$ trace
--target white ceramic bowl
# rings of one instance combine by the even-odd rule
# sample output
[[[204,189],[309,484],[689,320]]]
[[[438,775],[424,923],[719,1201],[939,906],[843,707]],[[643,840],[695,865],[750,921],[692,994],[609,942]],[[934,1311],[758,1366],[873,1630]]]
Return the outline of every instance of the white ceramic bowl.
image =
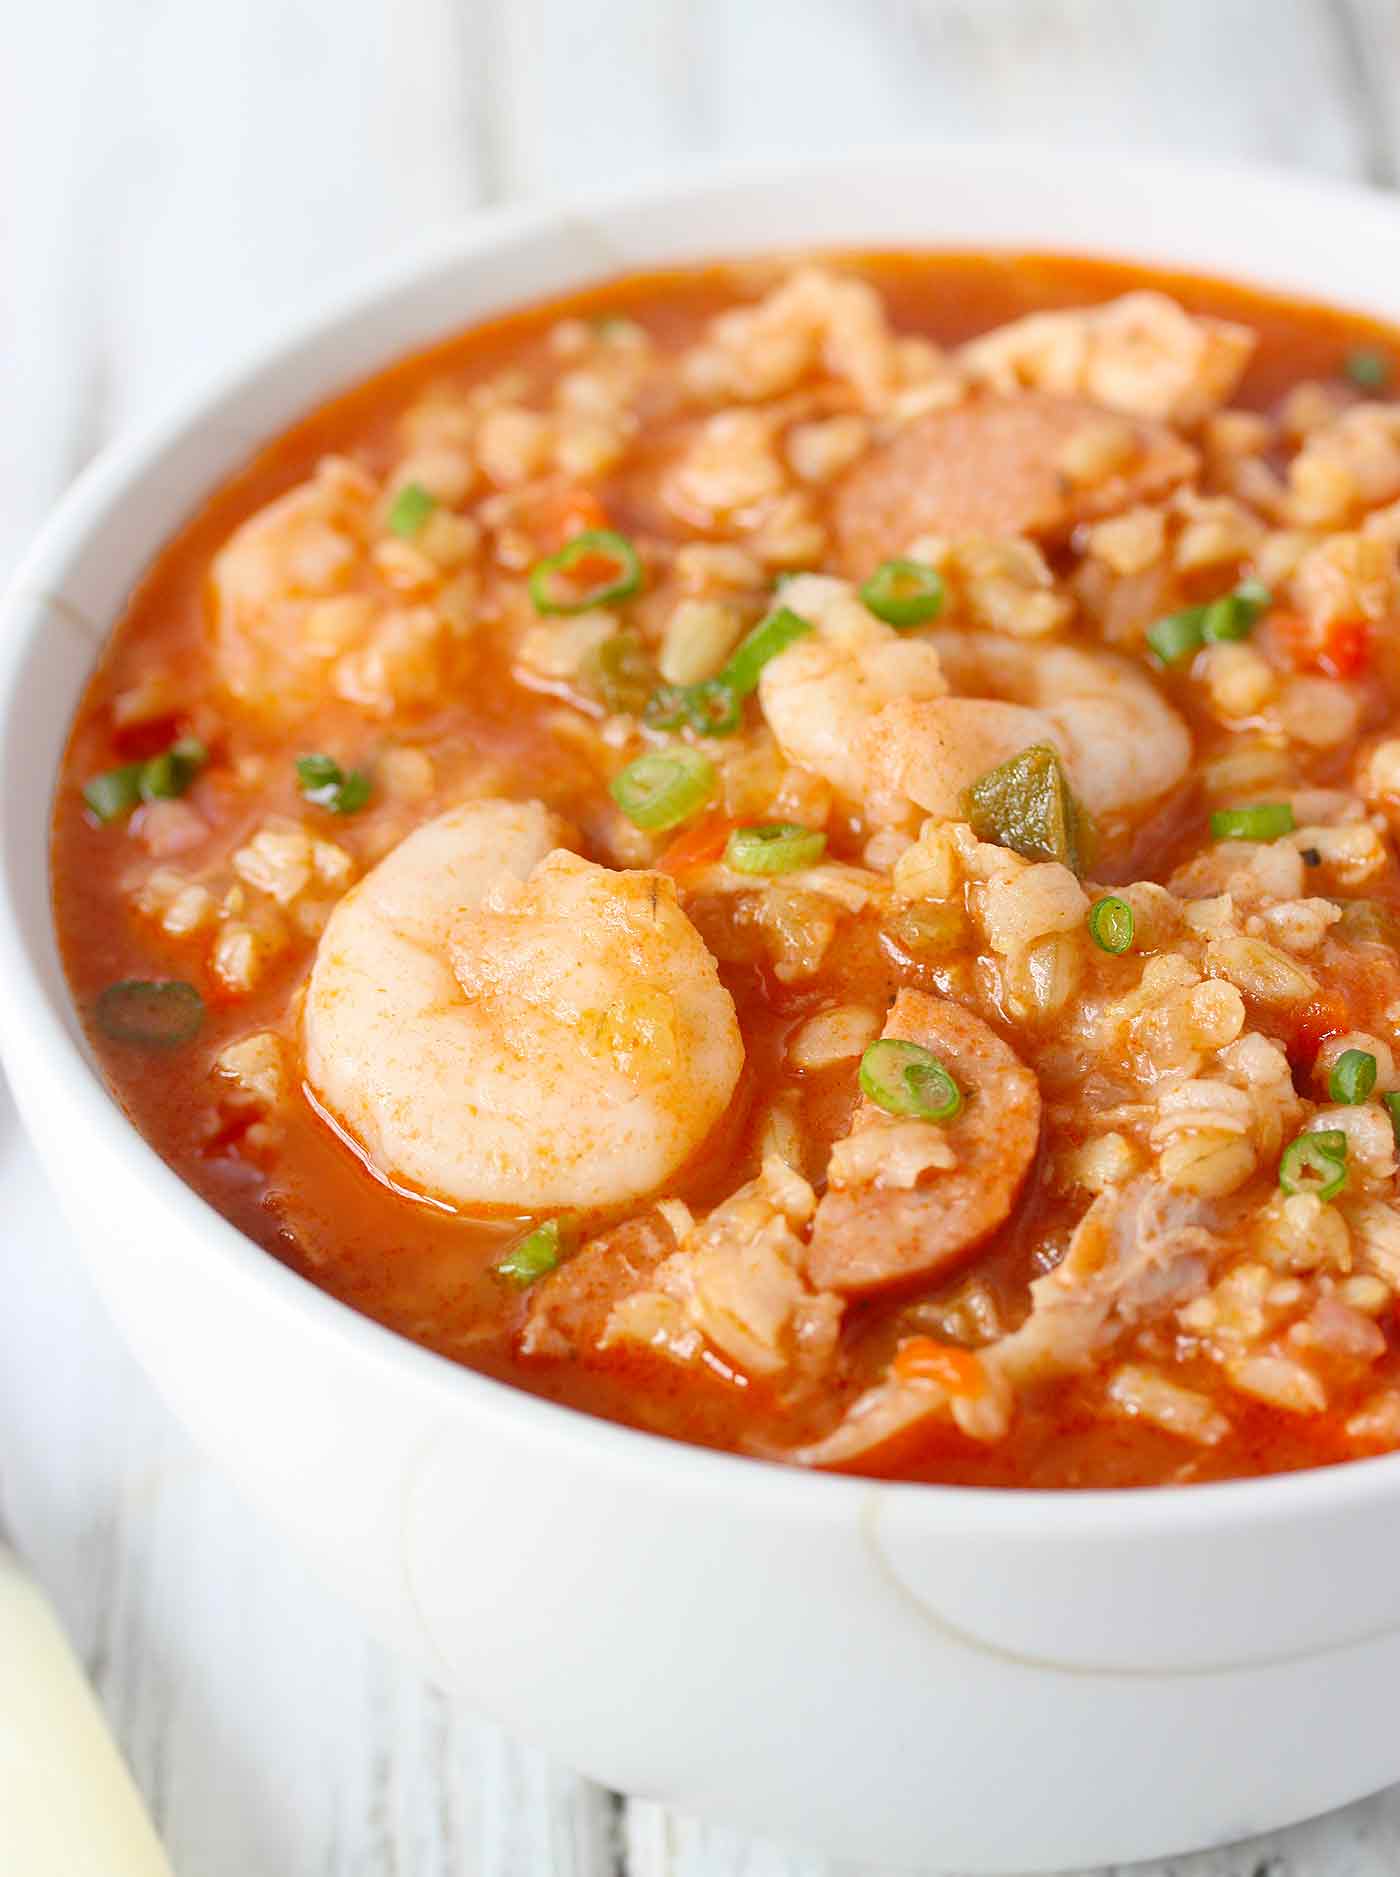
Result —
[[[49,914],[48,798],[69,716],[107,629],[138,573],[199,497],[306,407],[406,350],[503,307],[629,267],[800,244],[1024,246],[1135,255],[1267,282],[1400,316],[1400,210],[1382,196],[1288,176],[1000,147],[879,153],[791,168],[733,169],[572,206],[495,215],[378,278],[89,471],[56,514],[10,591],[0,641],[0,1019],[13,1090],[113,1314],[174,1408],[388,1640],[508,1727],[608,1784],[851,1857],[990,1872],[1140,1858],[1245,1835],[1317,1812],[1400,1778],[1400,1455],[1285,1479],[1167,1491],[1051,1495],[881,1484],[804,1474],[682,1447],[561,1410],[460,1369],[355,1315],[249,1243],[178,1180],[129,1126],[94,1074],[59,968]]]

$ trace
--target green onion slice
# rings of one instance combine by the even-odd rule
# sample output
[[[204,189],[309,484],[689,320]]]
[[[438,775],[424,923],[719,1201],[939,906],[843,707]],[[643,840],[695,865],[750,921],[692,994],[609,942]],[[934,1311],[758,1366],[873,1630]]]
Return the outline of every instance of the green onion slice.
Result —
[[[756,689],[762,669],[775,656],[813,629],[811,623],[787,607],[778,607],[755,626],[738,645],[718,678],[740,697],[746,697]]]
[[[1393,374],[1392,362],[1386,352],[1370,347],[1357,347],[1348,352],[1343,362],[1343,374],[1360,389],[1371,391],[1384,390],[1389,384]]]
[[[1182,663],[1200,649],[1204,642],[1204,627],[1207,610],[1206,606],[1193,606],[1160,618],[1148,627],[1146,634],[1147,643],[1160,662],[1169,667]]]
[[[718,676],[691,684],[663,684],[655,689],[647,703],[643,716],[650,727],[671,730],[687,727],[702,735],[727,735],[738,729],[743,721],[743,700],[755,690],[763,667],[789,645],[813,629],[809,622],[787,608],[780,607],[755,626],[738,646]]]
[[[187,736],[147,761],[122,765],[94,776],[83,786],[83,799],[90,810],[103,824],[116,821],[131,813],[140,803],[182,796],[208,761],[208,751],[199,739]]]
[[[1358,1105],[1366,1102],[1373,1090],[1377,1076],[1377,1060],[1371,1053],[1355,1048],[1343,1051],[1330,1070],[1328,1081],[1329,1097],[1335,1104]]]
[[[1380,1099],[1391,1120],[1397,1146],[1400,1146],[1400,1091],[1392,1091],[1382,1094]]]
[[[815,864],[825,852],[827,838],[825,833],[790,821],[736,828],[728,837],[724,857],[727,865],[738,872],[759,875],[781,874]]]
[[[344,771],[334,759],[323,753],[312,753],[296,758],[296,769],[300,791],[304,800],[338,815],[350,815],[362,809],[370,798],[372,787],[368,774],[358,770]]]
[[[1249,806],[1217,810],[1210,815],[1210,830],[1213,840],[1235,840],[1265,843],[1272,842],[1295,830],[1296,824],[1292,806],[1287,803],[1265,803]]]
[[[690,686],[676,683],[664,683],[655,687],[646,701],[643,712],[644,720],[649,727],[659,730],[672,731],[687,727],[690,721]]]
[[[438,504],[436,498],[419,483],[411,481],[399,488],[386,517],[388,529],[402,538],[411,539],[418,534]]]
[[[101,823],[107,824],[122,819],[138,806],[141,799],[141,778],[145,764],[134,763],[112,768],[91,777],[83,786],[82,793],[85,804]]]
[[[640,589],[643,579],[642,565],[634,546],[625,536],[610,530],[587,530],[573,537],[559,552],[536,563],[528,575],[528,587],[536,611],[543,615],[573,614],[630,597]]]
[[[615,776],[608,787],[614,801],[633,824],[648,831],[667,831],[691,817],[709,798],[717,782],[715,768],[701,752],[679,745],[638,757]]]
[[[930,621],[941,612],[945,595],[943,578],[934,567],[914,559],[896,558],[884,562],[860,588],[860,596],[867,609],[879,619],[897,629],[907,629]]]
[[[176,742],[171,748],[142,765],[140,777],[140,793],[143,800],[173,799],[183,795],[208,761],[208,753],[202,742],[195,738],[185,738]]]
[[[1203,610],[1202,629],[1204,640],[1211,643],[1239,641],[1248,638],[1258,620],[1272,603],[1272,592],[1256,579],[1243,582],[1232,591],[1211,603]]]
[[[1306,1132],[1300,1135],[1284,1150],[1279,1166],[1279,1186],[1287,1194],[1312,1193],[1325,1202],[1335,1197],[1345,1188],[1347,1177],[1347,1136],[1341,1128]]]
[[[859,1081],[863,1094],[888,1113],[945,1123],[954,1120],[964,1105],[964,1095],[946,1067],[932,1052],[912,1042],[881,1038],[867,1047],[860,1061]]]
[[[583,688],[597,698],[607,712],[637,716],[642,714],[655,690],[657,673],[637,631],[626,629],[611,636],[593,649],[584,659],[579,675]]]
[[[961,796],[962,813],[979,839],[1007,847],[1030,860],[1056,860],[1082,875],[1091,860],[1096,838],[1093,822],[1073,795],[1056,750],[1048,745],[1032,745],[977,779]]]
[[[700,735],[719,736],[730,734],[741,726],[743,719],[742,698],[721,676],[686,685],[664,684],[658,686],[647,700],[643,713],[645,722],[652,728],[670,730],[688,727]]]
[[[1134,914],[1131,905],[1123,899],[1113,896],[1104,896],[1094,902],[1088,911],[1088,926],[1094,942],[1101,950],[1114,955],[1126,953],[1132,946],[1135,928]]]
[[[186,981],[127,979],[107,986],[97,999],[95,1011],[96,1024],[103,1034],[115,1042],[153,1049],[174,1049],[191,1041],[200,1031],[204,1017],[204,1002],[198,990]]]
[[[557,1267],[567,1248],[564,1221],[553,1219],[542,1223],[515,1241],[495,1268],[496,1273],[522,1288],[531,1284]]]

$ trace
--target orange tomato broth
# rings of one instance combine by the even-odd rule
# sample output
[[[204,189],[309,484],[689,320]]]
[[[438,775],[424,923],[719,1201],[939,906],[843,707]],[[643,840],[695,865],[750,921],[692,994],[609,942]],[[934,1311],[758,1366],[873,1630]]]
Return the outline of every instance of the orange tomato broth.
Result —
[[[209,1067],[221,1044],[260,1026],[282,1026],[315,951],[310,939],[240,1002],[219,1001],[206,983],[207,1021],[195,1046],[165,1055],[139,1054],[92,1033],[105,1074],[125,1113],[180,1175],[260,1246],[362,1313],[500,1380],[581,1409],[695,1443],[738,1449],[756,1436],[785,1445],[807,1433],[806,1416],[763,1387],[620,1352],[609,1363],[538,1363],[518,1359],[508,1334],[522,1307],[489,1269],[520,1222],[458,1218],[391,1191],[301,1099],[291,1103],[269,1165],[238,1152],[239,1121],[223,1105]],[[132,913],[122,885],[132,854],[120,828],[95,826],[79,795],[87,776],[160,746],[162,738],[114,732],[111,699],[155,662],[202,692],[207,659],[204,587],[212,555],[238,524],[305,477],[326,451],[351,452],[376,471],[389,461],[394,420],[415,397],[440,380],[468,386],[515,362],[544,367],[548,331],[560,318],[626,315],[669,350],[693,342],[709,318],[772,279],[772,267],[719,265],[630,276],[483,323],[393,364],[291,426],[196,507],[130,596],[76,714],[54,801],[52,860],[56,925],[73,996],[86,1019],[104,985],[125,977],[189,976],[181,947]],[[1190,309],[1244,320],[1259,333],[1260,345],[1235,405],[1266,409],[1300,378],[1334,376],[1348,348],[1380,343],[1400,353],[1398,334],[1365,317],[1205,278],[1095,259],[1034,254],[843,254],[839,261],[880,287],[896,328],[951,344],[1030,311],[1095,302],[1142,285],[1164,289]],[[1331,1462],[1345,1453],[1337,1416],[1295,1420],[1232,1401],[1232,1436],[1202,1455],[1144,1424],[1104,1418],[1097,1377],[1050,1386],[1023,1408],[1008,1439],[985,1449],[938,1428],[880,1466],[910,1478],[995,1485],[1123,1484],[1263,1473]],[[423,818],[451,799],[452,751],[466,739],[518,780],[517,793],[567,798],[577,772],[539,722],[556,701],[517,685],[502,664],[486,664],[471,694],[414,723],[415,743],[442,756],[444,784]],[[701,1207],[731,1190],[758,1102],[775,1074],[783,1039],[816,994],[780,988],[760,972],[724,970],[740,1011],[749,1063],[729,1117],[670,1190]],[[1045,1243],[1059,1244],[1082,1207],[1033,1177],[1018,1209],[974,1265],[1016,1318]],[[268,811],[297,812],[292,758],[307,748],[373,749],[376,732],[357,711],[328,700],[311,725],[289,731],[248,830]],[[849,1313],[847,1398],[882,1368],[909,1327],[898,1299],[855,1305]],[[660,530],[656,506],[639,502],[635,452],[619,477],[602,479],[593,505],[560,519],[560,539],[582,524]],[[852,938],[822,972],[821,1002],[848,985],[869,1001],[911,980],[883,952]],[[676,836],[657,864],[672,872],[719,854],[729,825],[712,815]],[[1123,879],[1170,865],[1181,834],[1166,824],[1150,826],[1115,868]],[[851,1109],[847,1075],[818,1093],[834,1135]],[[242,732],[229,726],[215,758],[240,747]],[[1206,745],[1218,729],[1192,719]],[[353,847],[355,828],[327,830]],[[917,1373],[918,1347],[901,1359]]]

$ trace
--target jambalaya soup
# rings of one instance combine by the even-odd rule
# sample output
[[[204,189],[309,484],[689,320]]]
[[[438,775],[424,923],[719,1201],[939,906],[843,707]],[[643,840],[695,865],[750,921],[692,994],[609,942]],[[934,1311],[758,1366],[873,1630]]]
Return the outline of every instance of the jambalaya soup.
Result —
[[[834,256],[632,277],[477,328],[397,365],[294,427],[205,503],[135,591],[77,714],[58,789],[53,843],[56,913],[71,983],[113,1090],[138,1127],[189,1183],[275,1257],[397,1331],[495,1378],[635,1427],[808,1467],[995,1485],[1075,1486],[1192,1481],[1296,1469],[1400,1447],[1400,871],[1400,403],[1389,402],[1400,339],[1359,318],[1194,278],[1040,255]]]

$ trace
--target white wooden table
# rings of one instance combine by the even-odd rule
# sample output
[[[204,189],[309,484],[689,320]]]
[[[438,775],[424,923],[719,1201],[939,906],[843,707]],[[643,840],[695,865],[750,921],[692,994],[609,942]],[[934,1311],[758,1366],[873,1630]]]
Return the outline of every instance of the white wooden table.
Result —
[[[373,258],[491,202],[634,173],[698,153],[815,148],[916,135],[1021,135],[1281,161],[1392,184],[1400,173],[1400,0],[242,0],[3,0],[0,28],[0,572],[68,480],[102,443]],[[6,1515],[82,1652],[183,1877],[836,1877],[834,1867],[620,1800],[513,1744],[373,1648],[174,1426],[100,1312],[5,1101],[0,1113],[0,1484]],[[1391,1877],[1400,1867],[1400,1789],[1292,1833],[1169,1866],[1177,1877]]]

